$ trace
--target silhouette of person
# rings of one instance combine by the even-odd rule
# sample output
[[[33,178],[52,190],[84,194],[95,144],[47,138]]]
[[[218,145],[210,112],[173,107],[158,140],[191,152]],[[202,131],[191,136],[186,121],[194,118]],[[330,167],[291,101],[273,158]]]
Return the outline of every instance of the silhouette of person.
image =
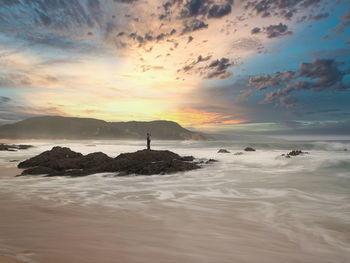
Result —
[[[150,150],[151,137],[150,133],[147,133],[147,150]]]

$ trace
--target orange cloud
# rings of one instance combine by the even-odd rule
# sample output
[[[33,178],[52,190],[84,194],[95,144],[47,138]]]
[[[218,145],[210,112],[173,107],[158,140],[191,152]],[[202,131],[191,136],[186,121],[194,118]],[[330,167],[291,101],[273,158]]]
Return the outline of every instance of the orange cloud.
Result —
[[[217,113],[200,110],[190,108],[186,108],[182,110],[169,112],[158,114],[158,119],[163,119],[175,121],[184,126],[194,126],[198,127],[203,126],[228,125],[233,124],[238,124],[247,121],[240,119],[236,119],[231,115],[224,115]]]

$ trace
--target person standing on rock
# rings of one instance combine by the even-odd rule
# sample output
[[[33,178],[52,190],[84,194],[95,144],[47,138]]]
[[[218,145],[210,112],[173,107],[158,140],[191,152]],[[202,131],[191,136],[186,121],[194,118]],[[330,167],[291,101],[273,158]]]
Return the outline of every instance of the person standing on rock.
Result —
[[[147,133],[147,150],[150,150],[151,137],[150,133]]]

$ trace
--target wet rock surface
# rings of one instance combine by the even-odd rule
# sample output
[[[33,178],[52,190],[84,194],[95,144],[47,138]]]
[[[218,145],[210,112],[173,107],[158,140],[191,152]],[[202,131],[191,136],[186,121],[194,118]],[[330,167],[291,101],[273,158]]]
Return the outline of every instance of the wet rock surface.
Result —
[[[225,149],[219,149],[218,153],[229,153],[231,152]]]
[[[243,150],[246,151],[257,151],[253,148],[251,147],[247,147]]]
[[[18,164],[18,168],[26,169],[20,175],[29,175],[44,174],[48,176],[83,176],[96,173],[109,172],[117,172],[121,175],[127,175],[131,174],[142,175],[167,174],[198,169],[202,167],[195,160],[193,156],[188,156],[182,157],[175,153],[165,150],[160,151],[152,150],[142,150],[132,153],[125,153],[121,154],[115,158],[110,157],[101,152],[97,152],[85,155],[75,152],[68,148],[55,146],[51,149]],[[207,160],[207,164],[216,160]]]
[[[11,151],[24,150],[35,146],[29,145],[25,145],[19,144],[21,145],[10,144],[12,145],[8,144],[0,143],[0,151]]]
[[[291,158],[292,156],[296,156],[305,154],[309,154],[309,152],[304,152],[300,150],[292,150],[292,151],[286,154],[283,154],[281,155],[287,158]]]

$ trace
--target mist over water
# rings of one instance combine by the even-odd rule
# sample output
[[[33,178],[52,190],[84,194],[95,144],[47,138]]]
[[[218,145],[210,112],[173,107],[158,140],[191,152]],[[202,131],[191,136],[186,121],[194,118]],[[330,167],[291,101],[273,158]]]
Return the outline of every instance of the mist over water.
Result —
[[[144,218],[134,225],[136,232],[124,230],[126,235],[133,233],[135,240],[133,253],[146,253],[142,246],[137,249],[138,244],[145,242],[142,232],[153,227],[155,220],[161,230],[153,232],[155,240],[147,242],[157,256],[152,262],[177,262],[188,259],[194,262],[229,262],[233,259],[243,262],[311,262],[317,258],[319,262],[345,262],[350,256],[350,153],[350,141],[298,141],[272,140],[266,142],[236,141],[184,142],[164,141],[152,142],[153,149],[167,149],[182,155],[192,155],[197,158],[213,158],[220,161],[198,170],[168,175],[115,177],[115,174],[107,173],[78,178],[53,177],[49,178],[35,176],[15,178],[4,174],[0,177],[0,196],[13,200],[41,204],[49,209],[60,211],[72,207],[78,211],[98,210],[107,217],[111,213],[122,213],[127,218]],[[0,167],[11,167],[18,163],[9,163],[10,159],[24,159],[50,149],[56,145],[66,146],[84,154],[100,151],[114,157],[123,152],[130,152],[145,148],[144,142],[134,141],[115,141],[65,142],[34,142],[35,148],[12,153],[0,152]],[[310,152],[305,155],[288,158],[280,156],[294,149],[299,149]],[[234,155],[235,152],[242,152],[247,145],[256,148],[257,152],[246,152],[242,155]],[[148,262],[125,256],[123,262]],[[230,150],[230,154],[217,154],[219,148]],[[181,240],[182,244],[187,244],[186,249],[173,240]],[[162,241],[171,243],[171,250]],[[106,230],[104,235],[115,237]],[[6,243],[0,236],[0,245]],[[0,222],[4,226],[10,222]],[[259,256],[268,256],[265,260]],[[91,262],[86,259],[80,262]],[[100,262],[114,262],[106,260]]]

